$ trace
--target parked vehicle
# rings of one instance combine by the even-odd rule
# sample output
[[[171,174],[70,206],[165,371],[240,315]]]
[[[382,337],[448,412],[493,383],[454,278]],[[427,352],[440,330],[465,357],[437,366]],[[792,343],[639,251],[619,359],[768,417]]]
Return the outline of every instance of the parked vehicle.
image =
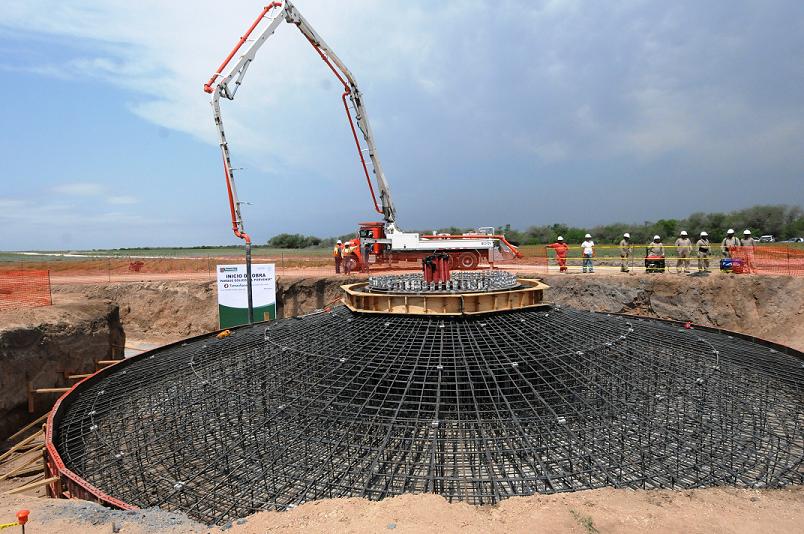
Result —
[[[773,235],[764,235],[759,238],[759,242],[762,243],[772,243],[776,241]]]

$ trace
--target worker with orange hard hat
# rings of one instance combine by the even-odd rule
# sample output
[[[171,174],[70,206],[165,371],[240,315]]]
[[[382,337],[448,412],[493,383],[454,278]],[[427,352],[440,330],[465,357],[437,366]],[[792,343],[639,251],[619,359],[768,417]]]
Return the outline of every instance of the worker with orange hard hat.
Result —
[[[555,251],[556,257],[557,262],[560,268],[560,273],[566,273],[567,271],[566,261],[568,249],[568,245],[564,241],[563,236],[558,236],[556,242],[548,245],[547,244],[547,248],[551,248]]]

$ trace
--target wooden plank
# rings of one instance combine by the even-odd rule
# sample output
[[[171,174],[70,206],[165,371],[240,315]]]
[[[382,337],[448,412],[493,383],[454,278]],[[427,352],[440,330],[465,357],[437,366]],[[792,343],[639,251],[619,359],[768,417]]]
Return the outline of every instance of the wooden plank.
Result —
[[[6,440],[9,441],[13,441],[22,434],[24,433],[38,424],[44,422],[47,418],[50,412],[48,412],[29,423],[15,433]]]
[[[42,436],[43,432],[44,431],[40,430],[39,431],[25,439],[12,447],[7,451],[0,456],[0,462],[6,458],[24,446],[31,442],[38,437]]]
[[[69,391],[72,388],[68,387],[63,387],[59,388],[42,388],[34,389],[33,392],[38,394],[57,393],[61,393]]]
[[[20,471],[16,472],[8,478],[18,478],[27,477],[32,475],[44,473],[44,464],[41,462],[37,463],[33,463],[21,469]]]
[[[15,476],[31,464],[41,460],[44,447],[39,448],[28,452],[19,458],[16,458],[10,461],[18,461],[25,458],[24,462],[8,472],[0,476],[0,480],[4,480],[13,476]]]
[[[37,488],[41,486],[49,484],[57,481],[61,479],[57,476],[35,481],[25,485],[6,492],[7,495],[11,495],[24,492],[28,490]]]

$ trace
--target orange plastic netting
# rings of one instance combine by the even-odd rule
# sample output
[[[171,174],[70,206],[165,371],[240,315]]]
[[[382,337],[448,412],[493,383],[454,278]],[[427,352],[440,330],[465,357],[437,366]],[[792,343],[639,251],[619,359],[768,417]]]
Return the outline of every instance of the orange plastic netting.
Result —
[[[16,309],[26,307],[46,306],[52,304],[49,271],[45,270],[0,270],[0,310]]]
[[[767,245],[758,247],[733,247],[731,256],[742,261],[745,271],[760,274],[778,274],[794,276],[804,276],[804,250],[780,245]]]

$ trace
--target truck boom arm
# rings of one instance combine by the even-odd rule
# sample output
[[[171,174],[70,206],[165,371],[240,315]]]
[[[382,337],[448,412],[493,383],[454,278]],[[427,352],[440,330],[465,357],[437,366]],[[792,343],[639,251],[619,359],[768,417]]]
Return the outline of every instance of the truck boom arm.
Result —
[[[220,147],[222,154],[234,234],[250,243],[250,238],[244,228],[229,150],[224,129],[220,105],[220,97],[233,100],[258,50],[283,21],[296,25],[344,87],[342,99],[376,211],[382,214],[387,226],[395,227],[396,211],[391,198],[390,189],[380,162],[361,92],[353,75],[340,59],[328,46],[289,0],[282,0],[269,3],[240,39],[235,47],[204,86],[204,91],[212,94],[212,105],[215,124],[218,130]],[[380,194],[381,208],[377,202],[364,153],[368,154]],[[240,57],[230,66],[234,57],[245,43],[249,43]],[[360,131],[367,147],[362,149],[354,123]],[[256,38],[250,39],[252,33],[262,26]],[[351,110],[355,112],[353,121]]]

